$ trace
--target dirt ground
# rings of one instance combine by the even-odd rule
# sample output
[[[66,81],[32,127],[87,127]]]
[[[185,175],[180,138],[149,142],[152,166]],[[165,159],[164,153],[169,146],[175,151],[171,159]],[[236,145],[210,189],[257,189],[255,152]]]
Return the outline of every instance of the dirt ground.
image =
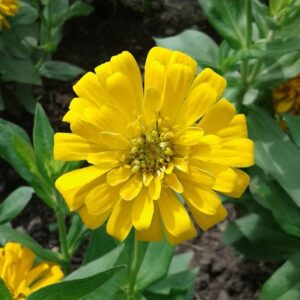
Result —
[[[77,18],[66,25],[64,38],[54,59],[67,61],[78,65],[87,70],[91,70],[99,64],[107,60],[113,55],[125,50],[132,52],[142,68],[147,53],[154,44],[153,37],[163,37],[173,35],[185,29],[192,28],[198,28],[206,32],[218,41],[218,36],[208,24],[196,0],[157,0],[147,1],[148,5],[143,5],[144,0],[91,0],[90,3],[95,7],[95,11],[88,17]],[[194,263],[201,268],[197,279],[195,300],[253,300],[258,298],[258,291],[263,282],[269,277],[273,270],[272,266],[243,259],[236,254],[234,250],[222,244],[221,237],[226,224],[223,223],[183,246],[184,249],[191,249],[195,251],[195,258]],[[58,247],[57,235],[52,212],[35,197],[14,222],[14,226],[29,233],[34,238],[44,246],[53,249]],[[69,102],[73,96],[71,84],[47,80],[44,88],[38,88],[36,92],[47,112],[52,124],[56,130],[67,130],[66,126],[61,122],[62,115],[66,112]],[[0,194],[1,198],[17,187],[24,183],[14,171],[4,162],[0,162]],[[16,116],[8,114],[2,116],[23,126],[31,134],[33,116],[23,112]],[[78,263],[80,256],[74,259],[74,264]]]

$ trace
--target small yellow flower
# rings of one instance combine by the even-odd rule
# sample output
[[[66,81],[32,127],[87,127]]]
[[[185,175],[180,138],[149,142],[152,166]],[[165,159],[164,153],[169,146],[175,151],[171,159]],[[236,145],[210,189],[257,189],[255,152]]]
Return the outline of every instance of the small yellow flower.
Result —
[[[8,22],[5,17],[6,16],[14,16],[16,13],[19,7],[19,1],[17,0],[0,0],[0,30],[3,26],[4,27],[8,28],[10,26]]]
[[[278,114],[282,113],[289,112],[296,115],[300,115],[300,73],[299,75],[292,79],[280,85],[272,91],[274,107],[276,113]]]
[[[24,299],[33,292],[45,286],[58,282],[63,276],[63,274],[59,266],[44,262],[34,265],[35,257],[33,252],[19,244],[8,242],[4,248],[0,248],[0,276],[3,280],[11,293],[14,300],[20,300]]]
[[[106,228],[108,233],[120,240],[124,240],[133,227],[138,240],[155,241],[161,240],[164,231],[170,243],[176,244],[196,236],[196,231],[187,209],[191,212],[193,218],[204,231],[224,219],[227,213],[215,191],[238,198],[243,193],[249,182],[249,175],[236,168],[252,166],[253,162],[253,142],[247,138],[247,128],[244,115],[236,114],[234,106],[225,99],[219,100],[225,88],[226,83],[224,79],[210,69],[205,69],[194,79],[197,65],[192,58],[180,52],[156,47],[149,52],[145,66],[144,88],[137,63],[129,52],[123,52],[95,69],[95,73],[89,72],[82,77],[73,88],[78,97],[72,100],[69,111],[62,120],[70,123],[72,133],[56,133],[55,138],[54,154],[56,159],[65,160],[85,160],[92,165],[65,174],[56,181],[56,186],[65,199],[71,211],[77,211],[87,226],[92,229],[98,227],[108,220]]]

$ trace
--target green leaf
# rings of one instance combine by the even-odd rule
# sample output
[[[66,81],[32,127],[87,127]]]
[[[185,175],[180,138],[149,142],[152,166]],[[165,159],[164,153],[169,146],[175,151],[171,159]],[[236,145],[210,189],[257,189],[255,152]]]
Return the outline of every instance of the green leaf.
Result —
[[[74,17],[81,16],[88,16],[93,11],[93,7],[87,4],[80,1],[75,1],[69,8],[65,16],[64,17],[66,20]]]
[[[4,52],[1,52],[1,56],[0,66],[2,71],[3,69],[3,77],[2,79],[4,82],[9,81],[14,81],[24,83],[39,85],[42,83],[39,75],[32,61],[28,59],[29,60],[14,59]]]
[[[230,43],[233,48],[237,49],[241,48],[246,45],[246,30],[247,26],[246,15],[245,0],[209,0],[211,1],[203,0],[198,0],[206,15],[209,21],[216,30]]]
[[[270,218],[267,217],[267,215],[260,215],[252,213],[236,220],[235,223],[239,230],[243,235],[250,243],[252,248],[249,252],[245,253],[248,257],[252,258],[270,260],[280,260],[289,258],[292,255],[298,253],[300,246],[300,239],[289,235],[282,231],[278,225]]]
[[[165,241],[157,243],[149,243],[143,260],[140,267],[137,277],[137,289],[142,290],[160,280],[165,277],[168,272],[169,266],[172,258],[173,252],[173,247]],[[155,264],[155,272],[153,272],[153,267]]]
[[[0,86],[0,111],[4,110],[5,106],[4,99],[3,97],[1,83]]]
[[[257,77],[253,85],[257,88],[262,90],[269,89],[289,79],[294,77],[300,73],[300,54],[297,52],[294,53],[286,54],[279,58],[274,59],[269,57],[264,58],[264,63],[262,67],[261,71]]]
[[[47,170],[47,166],[53,162],[54,158],[53,159],[54,136],[54,132],[49,121],[47,116],[41,105],[37,103],[35,115],[33,134],[33,143],[35,152],[37,159],[38,165],[43,169]],[[48,173],[49,175],[49,170]]]
[[[32,89],[32,85],[28,84],[19,83],[15,83],[15,94],[18,101],[29,113],[33,114],[35,111],[36,104],[38,100],[37,97],[34,97]]]
[[[126,267],[122,266],[119,266],[104,272],[99,273],[93,276],[87,277],[80,279],[69,281],[65,281],[43,288],[32,294],[26,300],[38,300],[42,299],[47,300],[84,300],[113,299],[113,297],[117,291],[124,277]]]
[[[279,38],[275,39],[271,41],[261,40],[260,40],[254,44],[254,56],[259,58],[277,56],[282,56],[285,54],[292,52],[299,51],[300,47],[300,37],[296,36],[297,37]]]
[[[33,193],[33,189],[30,187],[20,187],[11,193],[0,205],[0,224],[3,224],[8,222],[15,218],[23,209],[27,204],[31,198]]]
[[[270,0],[269,2],[270,8],[270,12],[271,10],[272,15],[276,16],[285,8],[291,4],[291,0]]]
[[[169,269],[168,274],[173,274],[182,272],[188,270],[191,265],[191,262],[194,256],[194,253],[191,251],[183,253],[173,256]]]
[[[292,200],[282,189],[279,185],[274,182],[264,182],[261,177],[252,177],[250,188],[251,193],[255,196],[256,200],[264,207],[268,208],[271,212],[280,227],[287,233],[295,236],[300,238],[300,209]]]
[[[300,147],[300,116],[289,114],[284,114],[283,117],[285,121],[286,122],[290,133],[293,140],[298,147]]]
[[[266,172],[272,175],[298,206],[300,206],[300,192],[299,188],[300,184],[300,160],[295,160],[295,157],[300,157],[300,149],[296,147],[284,133],[270,116],[260,109],[256,107],[252,107],[248,115],[248,121],[250,136],[255,142],[255,158],[256,164]]]
[[[259,33],[261,38],[266,38],[272,28],[274,30],[277,25],[275,20],[274,19],[271,15],[268,6],[262,3],[258,0],[252,0],[253,18],[254,16],[255,22],[256,20],[255,25],[257,25]]]
[[[67,239],[69,252],[73,255],[78,248],[85,237],[87,232],[87,229],[81,220],[81,219],[77,214],[73,214],[72,217],[71,221],[71,225],[68,232]]]
[[[61,263],[63,260],[60,254],[52,251],[50,250],[45,249],[29,236],[27,234],[19,232],[5,225],[0,225],[0,238],[10,241],[17,242],[25,246],[33,251],[39,257],[48,261],[52,261],[54,262]]]
[[[13,300],[13,299],[9,291],[9,290],[6,285],[2,278],[0,278],[0,296],[1,300]]]
[[[64,281],[68,281],[72,280],[85,278],[85,277],[94,275],[101,271],[105,271],[114,266],[117,262],[120,256],[120,255],[124,249],[124,244],[122,244],[117,247],[111,251],[97,259],[93,261],[92,261],[76,270],[65,278]]]
[[[105,226],[101,226],[101,227],[97,229],[92,231],[91,237],[88,248],[85,255],[83,264],[86,264],[104,255],[112,250],[117,247],[118,243],[110,236],[106,233],[106,229]]]
[[[219,67],[219,47],[209,36],[202,32],[194,30],[187,30],[175,36],[164,38],[154,38],[157,45],[171,49],[181,51],[191,56],[203,67],[209,66],[217,68]]]
[[[260,293],[259,300],[268,300],[272,299],[289,300],[295,300],[299,299],[300,293],[300,255],[298,254],[291,258],[275,272],[267,282],[263,286]],[[293,290],[297,293],[297,297],[292,297],[294,296],[289,295]]]
[[[72,80],[76,77],[84,72],[84,70],[78,67],[71,64],[65,62],[55,61],[45,61],[41,66],[39,70],[41,76],[47,77],[47,78],[60,80],[64,81],[68,81]]]
[[[37,11],[34,7],[27,3],[23,1],[20,1],[20,6],[18,10],[18,13],[12,18],[11,19],[11,23],[12,27],[14,27],[18,25],[22,25],[31,24],[35,22],[38,16],[38,12]]]
[[[198,271],[198,267],[188,271],[179,272],[181,273],[172,274],[169,276],[150,287],[147,291],[151,292],[156,294],[167,295],[171,294],[172,291],[177,292],[183,292],[186,294],[190,288],[194,283],[196,275]]]

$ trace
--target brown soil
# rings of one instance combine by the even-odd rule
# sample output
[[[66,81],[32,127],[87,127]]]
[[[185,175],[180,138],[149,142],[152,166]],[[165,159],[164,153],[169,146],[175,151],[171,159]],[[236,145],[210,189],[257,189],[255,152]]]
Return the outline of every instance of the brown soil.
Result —
[[[199,7],[196,0],[155,0],[149,1],[149,6],[145,7],[142,0],[96,0],[88,2],[95,6],[95,10],[89,17],[77,18],[66,25],[64,38],[54,59],[67,61],[82,67],[87,70],[91,70],[99,64],[107,60],[113,55],[125,50],[131,51],[137,59],[142,68],[147,53],[154,44],[152,37],[163,37],[175,34],[185,29],[192,28],[199,28],[218,40],[218,36],[208,24]],[[195,300],[252,300],[257,299],[260,286],[270,275],[273,269],[264,264],[242,259],[230,248],[222,244],[221,237],[225,224],[222,224],[200,236],[192,242],[186,243],[182,248],[187,249],[193,249],[195,253],[194,263],[201,268],[197,279]],[[13,226],[26,231],[42,245],[51,249],[57,249],[58,245],[54,216],[52,212],[35,197],[15,221]],[[42,99],[41,101],[50,118],[55,130],[67,130],[66,126],[61,122],[62,115],[66,112],[69,102],[73,96],[71,84],[47,80],[44,88],[40,88],[36,91]],[[14,171],[4,162],[0,162],[0,194],[1,198],[17,187],[24,183]],[[22,111],[17,115],[10,115],[6,113],[5,117],[23,126],[31,134],[33,117]]]

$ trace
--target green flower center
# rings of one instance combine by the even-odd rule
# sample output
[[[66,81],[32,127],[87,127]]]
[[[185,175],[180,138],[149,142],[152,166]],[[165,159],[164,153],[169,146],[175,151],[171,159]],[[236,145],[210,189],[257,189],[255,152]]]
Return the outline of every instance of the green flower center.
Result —
[[[168,166],[172,158],[175,153],[173,149],[172,144],[169,140],[173,137],[173,133],[167,128],[160,130],[153,130],[150,132],[133,139],[131,142],[130,153],[126,161],[131,167],[132,172],[137,173],[145,173],[154,174],[160,171],[164,171]]]

